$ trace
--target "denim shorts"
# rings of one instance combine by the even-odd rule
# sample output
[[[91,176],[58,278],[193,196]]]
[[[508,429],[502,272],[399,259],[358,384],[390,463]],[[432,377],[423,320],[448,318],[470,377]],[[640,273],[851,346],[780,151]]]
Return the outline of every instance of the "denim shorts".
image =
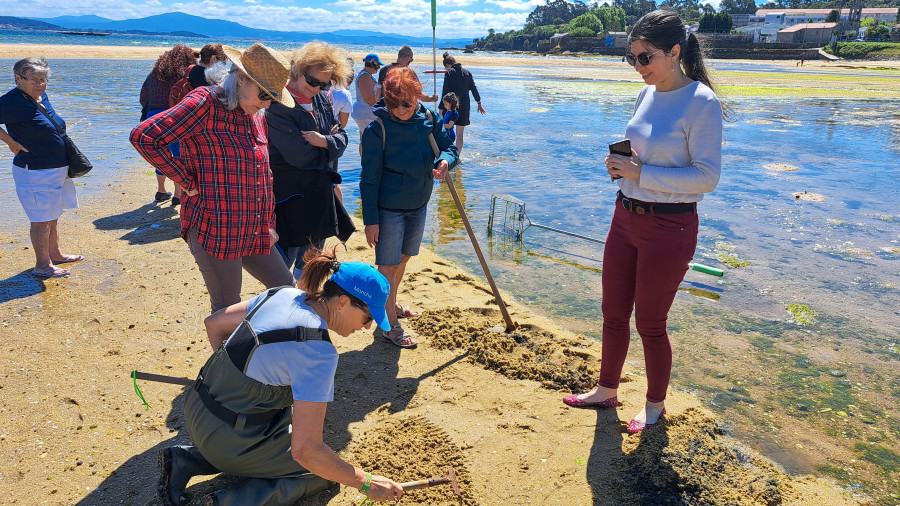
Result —
[[[418,254],[424,231],[426,218],[427,204],[418,209],[412,210],[395,210],[379,209],[379,236],[375,248],[376,258],[374,264],[388,266],[401,264],[401,253],[412,257]]]

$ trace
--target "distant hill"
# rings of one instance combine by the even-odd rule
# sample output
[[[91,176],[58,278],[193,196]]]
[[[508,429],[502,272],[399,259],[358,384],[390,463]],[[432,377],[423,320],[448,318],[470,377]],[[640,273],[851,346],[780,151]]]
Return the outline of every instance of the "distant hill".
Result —
[[[132,31],[159,32],[187,31],[202,34],[211,38],[241,38],[299,42],[318,40],[334,43],[357,45],[398,45],[407,44],[419,46],[430,46],[432,41],[430,37],[411,37],[402,35],[358,30],[342,30],[320,33],[279,31],[251,28],[234,22],[217,19],[210,19],[178,12],[173,12],[142,18],[116,21],[96,16],[64,16],[53,18],[30,18],[34,20],[58,25],[75,30]],[[437,44],[443,46],[460,46],[473,42],[467,39],[438,39]]]
[[[63,16],[52,18],[54,20],[50,21],[43,19],[39,20],[45,21],[59,25],[63,27],[69,27],[88,28],[89,24],[104,23],[110,22],[113,20],[94,15],[83,15],[81,16]]]
[[[85,18],[87,27],[82,27],[77,24],[63,23],[56,24],[34,19],[5,16],[0,16],[0,29],[37,30],[62,31],[67,30],[90,32],[117,33],[127,33],[147,35],[164,35],[202,38],[206,38],[205,35],[185,30],[168,31],[135,29],[125,30],[115,29],[108,26],[104,28],[104,24],[109,25],[111,20],[94,16],[68,16],[69,19]],[[105,20],[103,23],[94,21],[98,19]],[[65,19],[65,17],[56,19]]]
[[[61,26],[42,21],[8,16],[0,16],[0,29],[41,30],[59,30],[63,29]]]

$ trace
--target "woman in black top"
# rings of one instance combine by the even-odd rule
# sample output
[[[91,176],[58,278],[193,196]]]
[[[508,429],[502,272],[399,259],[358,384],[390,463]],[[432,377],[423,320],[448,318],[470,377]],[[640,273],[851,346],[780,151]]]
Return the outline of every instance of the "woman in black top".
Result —
[[[470,124],[470,105],[469,92],[471,92],[477,104],[477,109],[482,115],[487,114],[481,103],[481,98],[470,72],[462,68],[461,64],[456,62],[454,57],[445,52],[443,56],[443,64],[446,70],[441,97],[450,92],[455,93],[459,100],[459,118],[456,124],[456,145],[460,155],[463,147],[465,127]]]
[[[338,231],[338,213],[345,212],[337,200],[342,179],[336,169],[338,159],[344,154],[349,138],[335,118],[326,90],[336,81],[345,82],[353,72],[342,49],[322,42],[310,42],[293,54],[291,60],[291,72],[287,87],[296,104],[294,109],[275,104],[267,110],[270,164],[274,180],[276,228],[279,238],[278,247],[289,269],[293,267],[295,279],[299,279],[304,265],[303,254],[312,245],[323,246],[325,239],[336,235],[344,241],[347,237]]]
[[[12,169],[17,195],[30,222],[30,236],[36,259],[33,275],[47,278],[67,276],[70,272],[58,264],[83,260],[84,256],[63,254],[60,248],[57,223],[65,208],[78,208],[77,197],[72,179],[67,176],[68,157],[66,147],[60,132],[65,132],[67,123],[53,110],[46,93],[50,71],[49,63],[43,58],[31,58],[20,59],[14,66],[15,87],[0,98],[0,124],[6,125],[6,130],[0,127],[0,140],[7,144],[14,156]]]

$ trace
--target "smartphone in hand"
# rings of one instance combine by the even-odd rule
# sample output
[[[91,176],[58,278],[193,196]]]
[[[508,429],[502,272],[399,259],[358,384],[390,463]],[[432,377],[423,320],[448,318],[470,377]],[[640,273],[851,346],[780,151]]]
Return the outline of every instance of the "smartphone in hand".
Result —
[[[628,157],[632,156],[632,152],[630,140],[626,138],[620,141],[608,145],[610,154],[617,154]],[[620,176],[614,176],[610,179],[614,181],[621,178]]]

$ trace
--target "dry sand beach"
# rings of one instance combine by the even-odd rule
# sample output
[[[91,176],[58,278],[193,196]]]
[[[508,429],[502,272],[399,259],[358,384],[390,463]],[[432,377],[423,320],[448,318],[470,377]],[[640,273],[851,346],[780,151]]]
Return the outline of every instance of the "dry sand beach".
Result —
[[[721,423],[696,398],[674,389],[667,400],[668,417],[640,435],[629,435],[624,428],[643,401],[645,381],[637,363],[629,362],[620,392],[621,407],[606,411],[578,410],[562,405],[561,396],[589,388],[599,368],[599,343],[573,334],[505,295],[519,329],[511,335],[495,329],[503,323],[480,272],[464,272],[424,249],[410,264],[400,300],[424,314],[405,325],[418,334],[419,348],[402,351],[361,331],[335,342],[341,355],[334,399],[328,410],[325,440],[349,462],[404,482],[440,475],[451,465],[460,477],[462,500],[455,499],[446,486],[408,493],[399,504],[852,504],[866,501],[813,476],[792,477],[727,434]],[[68,251],[86,255],[68,278],[41,281],[30,275],[33,257],[25,223],[0,235],[0,330],[3,346],[0,391],[0,460],[0,493],[10,504],[156,504],[156,453],[160,448],[189,441],[181,415],[182,387],[142,381],[140,386],[151,407],[146,410],[132,387],[131,370],[193,378],[212,351],[201,325],[209,306],[202,279],[181,237],[176,207],[146,202],[146,164],[140,163],[61,219],[61,234]],[[0,45],[2,59],[37,53],[52,58],[156,58],[161,48]],[[362,494],[342,486],[302,504],[360,504]],[[339,252],[341,260],[374,261],[374,255],[357,232]],[[195,499],[234,477],[193,479],[187,495]],[[460,59],[467,65],[518,65],[521,58]],[[242,291],[245,299],[264,289],[248,275]],[[585,69],[609,64],[584,59]]]
[[[563,394],[587,388],[599,365],[599,344],[569,333],[510,299],[511,312],[521,328],[511,336],[491,329],[503,323],[485,283],[425,250],[411,262],[401,299],[424,313],[407,324],[421,336],[419,349],[401,351],[363,331],[335,342],[341,355],[334,402],[328,408],[326,440],[350,462],[405,482],[442,474],[452,464],[461,479],[464,504],[636,504],[641,503],[852,504],[851,496],[813,477],[791,477],[726,435],[697,399],[674,390],[667,401],[670,417],[641,435],[627,435],[625,425],[643,401],[644,377],[629,371],[620,391],[621,407],[614,411],[574,410],[559,402]],[[176,210],[146,201],[144,166],[61,219],[65,244],[86,256],[69,278],[40,281],[30,275],[32,256],[25,228],[0,235],[3,285],[0,324],[3,333],[0,458],[9,464],[0,471],[0,493],[13,504],[154,504],[157,449],[188,440],[181,416],[182,387],[141,381],[150,409],[145,409],[132,388],[131,370],[194,378],[211,351],[201,326],[209,305],[200,276],[180,236]],[[401,504],[457,504],[446,487],[408,493]],[[363,496],[343,486],[306,504],[358,504]],[[372,262],[375,257],[357,232],[340,258]],[[196,497],[227,478],[193,480],[189,493]],[[263,290],[252,278],[244,284],[244,299]]]

